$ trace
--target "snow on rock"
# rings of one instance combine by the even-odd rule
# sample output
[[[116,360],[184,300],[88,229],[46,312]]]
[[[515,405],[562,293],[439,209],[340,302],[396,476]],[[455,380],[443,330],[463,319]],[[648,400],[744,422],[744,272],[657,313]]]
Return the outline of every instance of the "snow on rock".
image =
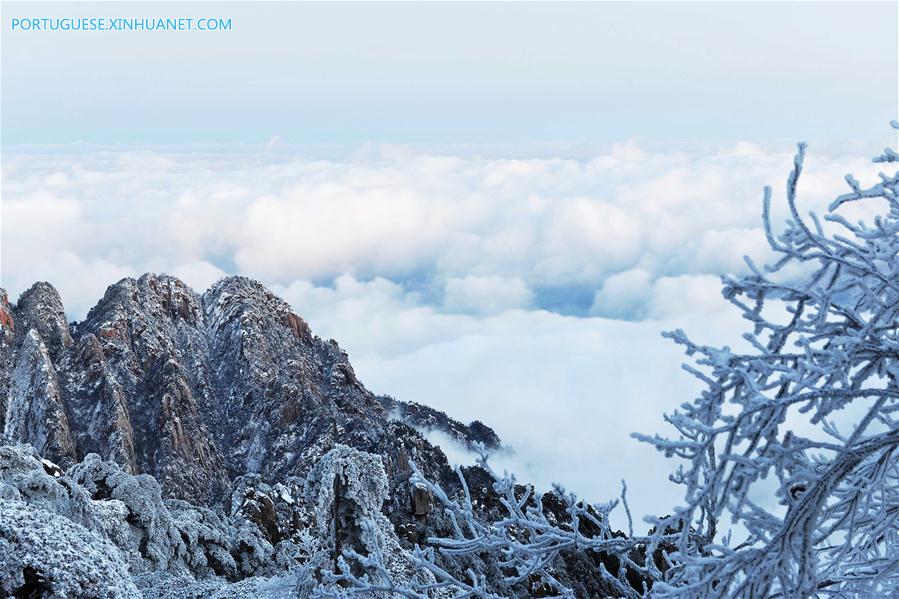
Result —
[[[0,504],[15,506],[17,514],[25,508],[57,521],[64,520],[76,530],[100,539],[130,575],[137,577],[148,596],[156,596],[150,590],[156,582],[164,586],[173,579],[185,580],[217,589],[227,582],[249,576],[284,574],[292,564],[294,545],[287,539],[274,546],[267,541],[265,532],[239,512],[229,516],[218,510],[195,506],[180,500],[163,500],[158,482],[149,475],[131,475],[93,453],[64,473],[48,474],[44,461],[31,446],[12,444],[0,438]],[[30,563],[27,546],[10,544],[5,552],[10,565]],[[28,525],[36,517],[19,515],[11,520],[7,536],[13,535],[18,524]],[[55,567],[66,570],[83,568],[80,562],[59,562]],[[93,574],[73,572],[65,575],[73,580],[92,579]]]
[[[16,444],[0,435],[0,553],[5,592],[42,592],[57,596],[100,597],[136,596],[153,597],[297,597],[309,599],[339,592],[328,578],[342,568],[344,557],[355,575],[430,588],[435,582],[431,573],[418,567],[410,545],[397,536],[398,527],[384,512],[395,488],[385,470],[386,457],[338,444],[326,453],[304,479],[293,477],[271,485],[256,473],[238,477],[224,503],[209,508],[163,497],[159,483],[150,475],[134,475],[92,453],[65,471],[44,459],[29,445]],[[423,532],[446,532],[447,517],[434,510],[415,519]],[[469,568],[483,576],[493,570],[469,561],[444,560],[443,564],[463,575]],[[476,484],[479,504],[490,502],[483,484]],[[379,556],[377,565],[352,559],[352,555]],[[428,597],[452,596],[448,589],[432,589]],[[382,589],[365,596],[385,599],[392,596]],[[68,559],[69,550],[91,557]],[[41,545],[36,553],[30,549],[32,542]]]
[[[54,287],[46,282],[37,282],[20,296],[17,306],[17,313],[21,319],[22,330],[36,330],[46,345],[51,355],[55,357],[63,350],[72,346],[73,341],[60,295]]]
[[[384,556],[386,568],[394,582],[402,584],[415,580],[419,582],[434,582],[428,572],[417,572],[413,560],[402,547],[391,523],[381,510],[388,495],[388,483],[381,456],[366,453],[344,445],[338,445],[322,458],[310,474],[306,486],[306,499],[311,504],[314,516],[315,537],[324,543],[324,549],[332,556],[350,550],[362,555],[378,552]]]
[[[52,596],[106,597],[148,596],[245,597],[313,596],[323,571],[330,571],[336,554],[346,549],[366,554],[376,550],[385,556],[385,565],[395,581],[430,581],[427,574],[417,573],[409,556],[381,510],[390,488],[381,457],[338,444],[319,461],[305,480],[293,479],[271,486],[256,475],[247,475],[237,480],[225,510],[200,507],[181,500],[163,499],[159,483],[150,475],[134,475],[92,453],[64,472],[43,458],[30,446],[0,438],[0,570],[6,594],[35,588]]]
[[[36,329],[30,329],[24,338],[12,376],[6,404],[3,433],[16,440],[30,442],[41,452],[56,460],[70,463],[75,455],[75,448],[71,437],[68,419],[63,406],[56,372],[43,339]]]
[[[163,502],[159,485],[155,479],[148,475],[131,475],[122,471],[115,463],[102,461],[97,454],[89,454],[83,461],[68,470],[68,478],[79,485],[97,502],[115,500],[126,506],[128,521],[135,543],[129,543],[128,550],[138,549],[139,557],[148,562],[147,567],[157,569],[169,569],[175,560],[184,560],[187,553],[185,543],[168,509]]]
[[[16,500],[0,499],[0,590],[7,596],[68,598],[72,597],[113,598],[130,598],[140,596],[131,579],[126,563],[113,545],[98,535],[64,517]]]

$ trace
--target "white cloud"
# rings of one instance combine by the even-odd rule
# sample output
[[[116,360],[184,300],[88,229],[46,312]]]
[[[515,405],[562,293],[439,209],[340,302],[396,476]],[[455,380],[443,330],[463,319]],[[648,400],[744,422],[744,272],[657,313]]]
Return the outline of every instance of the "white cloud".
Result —
[[[742,257],[746,252],[763,261],[767,253],[759,222],[761,186],[782,182],[791,161],[790,148],[775,152],[744,144],[704,153],[650,152],[632,140],[588,161],[557,158],[517,159],[427,154],[410,148],[373,146],[346,159],[313,160],[280,151],[181,154],[146,151],[5,155],[3,166],[3,282],[14,296],[36,278],[59,279],[60,256],[74,252],[87,264],[99,259],[125,270],[149,268],[193,274],[190,265],[250,275],[272,284],[288,285],[297,280],[328,282],[348,273],[360,281],[382,277],[408,287],[411,280],[435,304],[472,313],[535,306],[553,309],[545,290],[564,297],[567,289],[604,291],[603,302],[619,302],[607,314],[646,313],[647,291],[659,278],[743,270]],[[875,169],[863,161],[812,155],[802,182],[803,208],[823,208],[848,171],[871,175]],[[637,270],[647,274],[643,292],[624,301],[617,275]],[[95,299],[71,289],[76,318]],[[197,276],[200,287],[208,283],[209,274]],[[781,202],[776,204],[776,216],[786,216]]]
[[[495,469],[514,471],[521,480],[531,481],[546,490],[555,481],[597,502],[617,495],[622,477],[628,481],[633,511],[639,516],[668,510],[680,498],[680,490],[664,481],[674,465],[650,447],[631,440],[629,432],[669,432],[660,416],[696,395],[698,384],[679,367],[683,359],[680,349],[659,334],[677,326],[692,330],[714,328],[714,334],[698,334],[701,342],[731,341],[742,329],[737,314],[697,315],[664,321],[626,322],[606,319],[565,317],[540,311],[460,322],[462,328],[424,345],[390,356],[381,354],[366,340],[356,345],[350,322],[343,325],[358,373],[374,391],[389,393],[398,398],[426,403],[467,422],[477,418],[491,425],[513,452],[495,457]],[[449,447],[452,459],[464,461],[454,446]]]
[[[674,318],[686,314],[712,314],[728,307],[721,294],[721,282],[719,277],[706,274],[700,275],[685,275],[678,277],[661,277],[654,284],[648,304],[648,315],[653,318]]]
[[[613,274],[606,278],[601,288],[595,292],[591,313],[614,318],[624,318],[629,319],[639,316],[643,312],[642,308],[652,292],[652,274],[646,270],[638,268]]]
[[[474,314],[492,314],[511,309],[527,309],[533,304],[533,293],[521,278],[508,278],[495,276],[481,277],[470,275],[462,278],[451,278],[446,282],[443,306],[450,311]]]
[[[171,270],[171,274],[187,282],[196,290],[201,293],[221,278],[227,276],[226,272],[207,262],[203,261],[197,261],[180,265]]]
[[[78,241],[78,228],[83,226],[82,215],[82,205],[72,198],[60,197],[55,191],[52,184],[47,183],[45,188],[25,193],[12,199],[7,198],[2,204],[3,228],[3,243],[5,251],[5,263],[10,264],[25,263],[48,258],[75,248],[70,247]],[[34,243],[40,239],[41,243]]]

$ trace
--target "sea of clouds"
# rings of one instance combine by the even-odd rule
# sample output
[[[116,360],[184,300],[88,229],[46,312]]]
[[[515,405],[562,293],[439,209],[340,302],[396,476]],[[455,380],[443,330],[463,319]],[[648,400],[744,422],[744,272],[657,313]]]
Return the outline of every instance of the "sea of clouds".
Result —
[[[147,271],[175,273],[200,291],[225,274],[244,274],[263,281],[290,302],[320,336],[336,338],[349,353],[361,379],[373,391],[432,405],[463,421],[479,419],[496,429],[510,449],[495,462],[544,487],[555,481],[596,501],[617,495],[622,477],[628,480],[632,507],[637,514],[668,512],[678,493],[664,478],[674,465],[627,436],[633,431],[666,432],[661,415],[693,397],[700,387],[680,367],[681,351],[659,333],[681,326],[703,343],[736,344],[746,325],[720,296],[719,274],[745,272],[744,254],[762,263],[771,258],[760,222],[762,185],[774,186],[776,222],[787,218],[782,192],[794,149],[788,145],[768,148],[742,143],[702,150],[648,150],[632,139],[589,158],[511,158],[476,152],[438,152],[399,146],[376,146],[322,160],[281,147],[274,141],[264,148],[229,148],[225,151],[106,150],[5,152],[2,167],[2,283],[13,299],[36,280],[49,280],[59,289],[72,319],[81,319],[112,282]],[[864,155],[816,154],[813,147],[800,187],[801,209],[823,212],[831,198],[847,189],[841,178],[851,171],[864,183],[878,171]],[[870,217],[875,207],[858,205],[847,208],[849,218]],[[472,457],[445,442],[451,459],[465,461]]]

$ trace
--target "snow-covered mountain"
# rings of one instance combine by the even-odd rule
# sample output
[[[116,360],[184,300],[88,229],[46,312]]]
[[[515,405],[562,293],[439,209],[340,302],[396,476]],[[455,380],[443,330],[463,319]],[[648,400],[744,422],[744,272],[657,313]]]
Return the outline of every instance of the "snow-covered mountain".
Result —
[[[373,542],[392,559],[391,570],[398,578],[422,576],[404,556],[417,544],[452,527],[427,493],[410,481],[412,459],[423,475],[453,494],[461,486],[440,448],[428,442],[421,433],[437,429],[464,446],[498,449],[501,441],[489,427],[477,421],[467,425],[425,406],[372,394],[357,378],[345,352],[332,340],[321,340],[286,303],[254,280],[230,276],[200,295],[174,277],[150,274],[114,283],[82,323],[68,324],[60,295],[48,283],[36,283],[13,304],[0,289],[0,571],[0,591],[19,596],[295,596],[321,592],[325,567],[347,547],[366,553]],[[571,553],[558,564],[557,575],[588,597],[603,590],[594,572],[598,557]],[[486,472],[475,466],[464,471],[485,519],[497,502]],[[446,567],[498,576],[489,563],[454,563],[450,558]],[[563,508],[549,494],[542,501],[550,510]],[[539,594],[524,581],[520,595]]]

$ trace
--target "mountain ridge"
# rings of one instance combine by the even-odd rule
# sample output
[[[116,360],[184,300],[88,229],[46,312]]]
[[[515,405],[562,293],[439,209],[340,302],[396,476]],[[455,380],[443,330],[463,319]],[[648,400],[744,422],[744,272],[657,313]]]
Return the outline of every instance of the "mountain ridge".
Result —
[[[167,493],[182,499],[206,502],[221,496],[230,479],[252,471],[271,479],[306,472],[336,439],[361,449],[386,449],[383,438],[371,431],[382,432],[391,418],[401,419],[407,405],[392,398],[375,396],[358,380],[347,355],[334,340],[321,340],[289,305],[255,280],[238,276],[222,278],[201,295],[173,276],[146,274],[138,278],[125,278],[110,286],[83,321],[68,325],[59,293],[49,283],[37,282],[12,305],[3,291],[0,319],[3,358],[0,378],[0,426],[13,440],[37,440],[36,450],[65,465],[92,453],[114,460],[129,472],[153,474]],[[479,434],[439,412],[422,406],[409,411],[430,416],[416,425],[442,429],[462,443],[485,442],[494,449],[500,446],[494,431],[478,422]],[[23,405],[24,395],[40,398],[46,405]]]

